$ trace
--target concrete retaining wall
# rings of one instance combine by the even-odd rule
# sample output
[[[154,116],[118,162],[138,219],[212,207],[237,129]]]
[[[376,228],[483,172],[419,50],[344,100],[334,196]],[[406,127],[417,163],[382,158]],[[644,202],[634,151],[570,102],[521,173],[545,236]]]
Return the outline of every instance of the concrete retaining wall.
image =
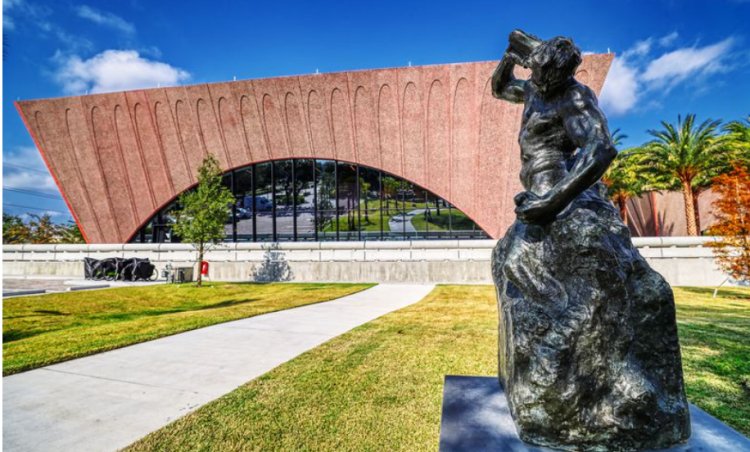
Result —
[[[496,240],[465,240],[457,241],[331,242],[239,243],[223,243],[207,253],[206,259],[210,262],[210,280],[272,280],[313,281],[491,283],[490,256]],[[86,245],[3,245],[3,276],[60,276],[83,277],[83,256],[99,259],[110,257],[148,257],[161,271],[168,262],[175,266],[192,266],[195,253],[189,244],[94,244]],[[643,257],[673,285],[713,286],[721,283],[726,277],[716,266],[711,249],[704,246],[712,237],[656,237],[633,239]]]

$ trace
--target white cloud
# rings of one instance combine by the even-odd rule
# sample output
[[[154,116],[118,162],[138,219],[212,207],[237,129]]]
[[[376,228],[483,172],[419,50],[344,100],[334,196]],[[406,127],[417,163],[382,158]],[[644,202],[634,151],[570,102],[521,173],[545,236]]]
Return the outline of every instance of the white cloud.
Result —
[[[698,48],[694,47],[678,49],[665,54],[649,63],[642,75],[644,81],[653,83],[658,86],[673,85],[684,80],[689,76],[704,75],[719,72],[726,69],[722,60],[727,56],[727,52],[732,46],[734,41],[731,37],[715,44]]]
[[[57,193],[58,189],[53,179],[36,148],[32,146],[21,146],[10,152],[3,155],[3,186],[9,188],[24,189],[38,191],[44,191],[50,193]]]
[[[607,112],[613,115],[620,115],[625,113],[632,109],[635,105],[637,100],[637,94],[639,85],[637,79],[637,70],[629,65],[625,59],[617,57],[613,62],[611,66],[601,93],[600,100],[601,107]]]
[[[699,84],[705,80],[705,76],[729,70],[729,60],[733,57],[731,51],[735,41],[731,37],[714,44],[701,47],[696,46],[679,48],[659,55],[652,55],[654,41],[663,47],[672,45],[679,36],[674,32],[660,38],[649,38],[638,42],[614,59],[599,99],[605,112],[614,116],[624,114],[636,108],[640,105],[646,108],[659,104],[660,99],[676,86],[682,83]],[[644,102],[647,94],[648,102]]]
[[[106,50],[85,61],[76,55],[68,56],[56,55],[59,67],[54,77],[67,94],[97,93],[176,85],[186,80],[191,76],[188,72],[165,63],[142,58],[136,50]]]
[[[127,34],[135,34],[135,28],[133,24],[114,14],[107,12],[96,10],[86,5],[82,5],[76,8],[76,11],[79,17],[89,20],[97,24],[113,28]]]
[[[668,47],[674,43],[674,42],[679,36],[678,32],[675,31],[671,33],[660,38],[659,38],[658,42],[660,46],[664,47]]]
[[[638,41],[629,49],[622,54],[622,58],[627,59],[634,57],[641,57],[646,55],[650,52],[653,42],[653,38],[649,38],[645,40]]]

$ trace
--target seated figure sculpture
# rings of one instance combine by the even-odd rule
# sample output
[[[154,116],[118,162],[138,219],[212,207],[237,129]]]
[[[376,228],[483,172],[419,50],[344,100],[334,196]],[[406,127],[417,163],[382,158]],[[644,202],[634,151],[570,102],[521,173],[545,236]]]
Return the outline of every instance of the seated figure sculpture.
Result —
[[[573,450],[631,450],[664,448],[686,441],[690,435],[690,419],[684,388],[673,295],[668,283],[646,263],[632,244],[630,234],[613,205],[604,196],[600,179],[616,155],[603,113],[592,90],[576,81],[573,74],[581,61],[580,51],[569,38],[559,37],[544,41],[516,29],[510,36],[510,45],[491,80],[495,98],[524,105],[520,136],[522,167],[520,176],[524,190],[515,197],[517,219],[493,251],[492,270],[499,302],[499,373],[519,435],[523,440],[537,445]],[[518,79],[513,75],[514,66],[523,66],[532,72],[528,80]]]

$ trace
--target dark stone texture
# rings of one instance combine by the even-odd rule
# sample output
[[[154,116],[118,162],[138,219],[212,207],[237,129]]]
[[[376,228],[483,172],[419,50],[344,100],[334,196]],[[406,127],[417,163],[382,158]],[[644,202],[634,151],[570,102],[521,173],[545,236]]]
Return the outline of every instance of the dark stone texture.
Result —
[[[630,234],[613,205],[601,194],[604,188],[598,181],[616,155],[605,119],[592,92],[572,78],[581,54],[568,38],[555,38],[546,42],[518,30],[510,35],[511,45],[493,77],[493,93],[502,99],[525,104],[520,135],[522,158],[521,180],[526,190],[515,197],[517,219],[493,251],[492,268],[499,301],[499,372],[508,394],[509,405],[521,438],[533,444],[575,450],[634,450],[666,447],[686,441],[690,435],[690,418],[685,396],[672,290],[662,277],[651,269],[632,244]],[[521,64],[531,69],[531,80],[514,79],[512,65]]]
[[[511,415],[505,393],[495,377],[463,376],[446,376],[444,384],[439,452],[472,452],[483,451],[506,452],[552,452],[549,448],[533,446],[523,442],[519,437]],[[720,421],[695,406],[690,406],[693,433],[688,443],[675,446],[659,452],[733,452],[750,450],[750,440]]]

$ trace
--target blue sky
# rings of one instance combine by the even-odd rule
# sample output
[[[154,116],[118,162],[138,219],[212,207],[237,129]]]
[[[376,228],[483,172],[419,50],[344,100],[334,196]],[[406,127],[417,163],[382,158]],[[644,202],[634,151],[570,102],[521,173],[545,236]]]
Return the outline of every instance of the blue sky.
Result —
[[[697,113],[699,121],[708,118],[731,120],[750,116],[750,0],[565,1],[523,2],[473,1],[391,1],[369,2],[181,1],[3,0],[4,57],[3,62],[3,211],[14,213],[49,211],[58,222],[71,218],[15,109],[13,100],[227,80],[348,70],[498,59],[507,45],[507,34],[516,27],[546,38],[558,35],[571,36],[584,52],[615,52],[617,56],[600,101],[613,129],[620,128],[627,136],[624,146],[639,145],[648,139],[646,129],[659,127],[659,120],[675,121],[678,114]]]

